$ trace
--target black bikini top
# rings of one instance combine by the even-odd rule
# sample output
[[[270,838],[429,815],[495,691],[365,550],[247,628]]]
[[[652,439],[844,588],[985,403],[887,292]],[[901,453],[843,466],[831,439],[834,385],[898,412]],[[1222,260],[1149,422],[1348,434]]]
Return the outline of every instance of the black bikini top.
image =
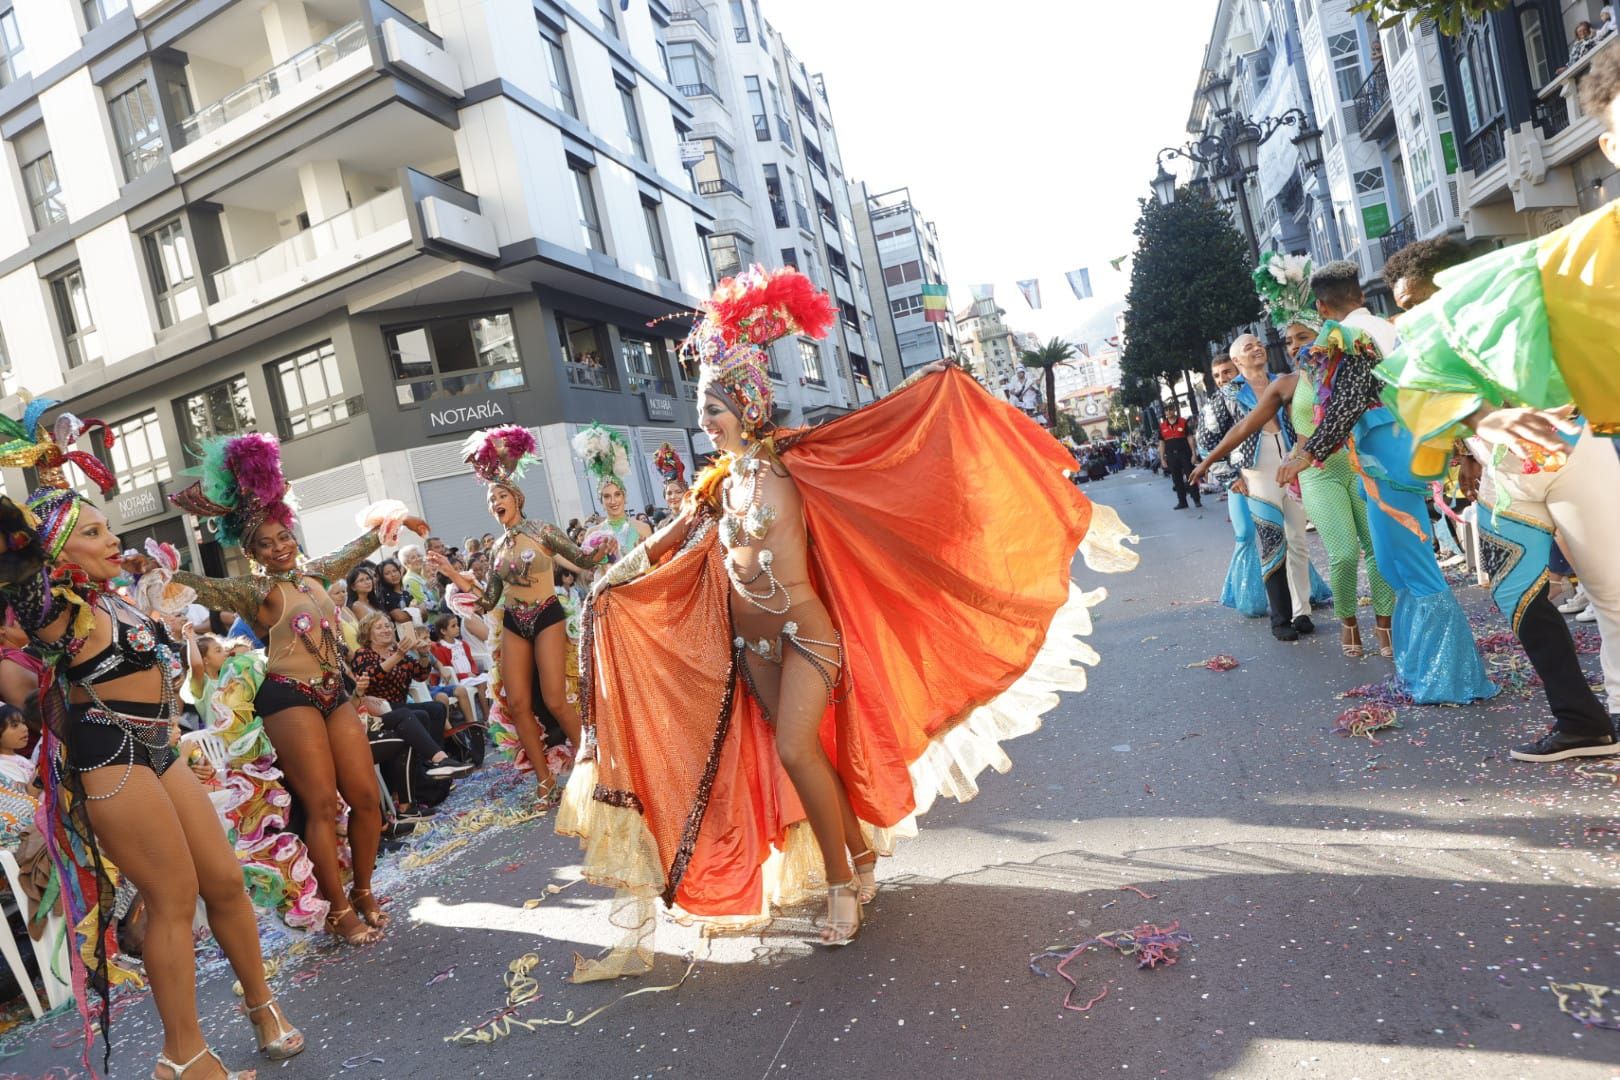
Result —
[[[116,609],[112,611],[114,634],[106,648],[94,656],[79,660],[66,668],[65,677],[70,683],[91,684],[121,678],[157,667],[162,659],[159,650],[160,645],[167,647],[169,664],[168,676],[172,678],[179,674],[180,661],[172,639],[166,626],[141,614],[128,605],[116,600],[117,607],[127,608],[127,613],[135,616],[134,621],[127,621]]]

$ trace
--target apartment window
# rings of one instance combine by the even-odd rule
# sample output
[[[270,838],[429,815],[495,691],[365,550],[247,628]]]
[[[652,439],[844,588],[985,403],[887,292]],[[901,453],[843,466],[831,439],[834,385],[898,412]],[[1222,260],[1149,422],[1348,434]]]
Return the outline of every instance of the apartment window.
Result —
[[[910,237],[912,230],[910,225],[903,225],[895,229],[875,234],[875,240],[879,242],[893,239]]]
[[[820,348],[815,342],[799,338],[798,342],[799,354],[804,378],[809,382],[816,385],[826,385],[821,365],[821,355]]]
[[[109,105],[114,136],[122,160],[126,182],[144,175],[163,160],[164,148],[161,121],[150,85],[144,81],[112,99]]]
[[[716,138],[697,140],[705,145],[706,151],[704,159],[694,166],[693,174],[698,183],[698,194],[711,195],[727,191],[740,195],[741,191],[738,183],[734,153],[728,145]]]
[[[1449,114],[1449,104],[1444,84],[1440,84],[1429,87],[1429,94],[1432,108],[1437,116],[1444,116]]]
[[[883,276],[887,285],[896,286],[909,282],[922,280],[923,276],[921,264],[918,260],[913,260],[883,268]]]
[[[1326,149],[1331,151],[1336,148],[1338,144],[1337,125],[1335,117],[1328,117],[1323,126],[1323,142]]]
[[[545,39],[550,67],[551,84],[557,98],[557,104],[568,116],[579,120],[579,114],[567,58],[563,45],[548,35]]]
[[[691,97],[700,95],[719,96],[715,88],[718,84],[713,57],[694,41],[673,42],[669,47],[672,81],[683,96]]]
[[[897,319],[922,314],[924,310],[924,304],[921,295],[914,295],[897,298],[891,302],[891,309],[893,317]]]
[[[202,312],[202,296],[198,287],[195,263],[181,219],[173,219],[142,236],[142,246],[154,295],[160,327],[166,328]]]
[[[176,401],[177,417],[182,436],[182,452],[188,466],[195,465],[199,459],[198,452],[205,442],[212,438],[249,432],[256,429],[256,420],[245,376],[239,375]]]
[[[620,352],[627,375],[627,387],[632,394],[647,393],[674,396],[674,387],[662,342],[621,334]]]
[[[100,344],[88,300],[82,269],[76,264],[50,280],[52,296],[66,351],[69,370],[75,369],[88,362],[101,359]]]
[[[780,254],[781,264],[784,267],[792,267],[796,269],[799,267],[799,256],[796,247],[789,247],[781,250]]]
[[[172,472],[155,408],[109,427],[116,440],[108,451],[109,463],[116,479],[118,490],[127,491],[172,479]]]
[[[27,71],[26,57],[14,10],[8,10],[0,14],[0,86],[8,85],[15,79]]]
[[[753,264],[754,254],[751,242],[740,235],[727,233],[711,235],[707,240],[714,274],[721,280],[732,277]]]
[[[755,24],[758,29],[758,41],[763,51],[769,54],[769,44],[767,38],[767,26],[761,15],[758,0],[751,0]]]
[[[607,346],[607,329],[605,325],[567,317],[559,317],[558,323],[565,368],[570,385],[606,391],[617,391],[617,380],[615,370],[608,357]]]
[[[1362,69],[1357,35],[1352,31],[1333,35],[1327,40],[1340,102],[1345,103],[1353,101],[1365,78]]]
[[[1405,21],[1398,21],[1390,29],[1388,39],[1390,46],[1387,64],[1392,68],[1399,63],[1409,49],[1410,43]]]
[[[1374,169],[1356,171],[1353,176],[1353,180],[1357,194],[1363,195],[1381,191],[1384,187],[1384,180],[1381,170]]]
[[[766,111],[764,96],[757,76],[749,75],[744,77],[747,101],[757,141],[769,141],[771,136],[769,121]]]
[[[763,170],[766,192],[772,210],[774,223],[777,228],[789,228],[790,224],[778,167],[774,164],[764,164]]]
[[[647,156],[643,132],[635,99],[633,87],[622,82],[615,82],[620,101],[626,127],[626,132],[631,148],[638,159],[646,160]]]
[[[673,278],[657,203],[643,199],[642,210],[656,271],[661,278],[669,279]]]
[[[717,287],[719,279],[715,272],[714,262],[710,246],[711,234],[699,226],[695,231],[699,240],[699,245],[705,265],[706,275],[712,289]]]
[[[821,274],[812,249],[806,248],[800,269],[808,279],[819,288],[824,287],[824,281]]]
[[[1502,101],[1493,64],[1489,22],[1483,20],[1474,20],[1465,25],[1458,48],[1458,77],[1464,96],[1464,103],[1470,132],[1477,133],[1502,112]]]
[[[526,384],[509,311],[470,316],[456,316],[383,331],[394,375],[397,404],[404,406],[489,391],[517,389]]]
[[[114,17],[128,7],[128,0],[83,0],[82,7],[86,30],[92,30]]]
[[[569,167],[573,174],[577,209],[583,244],[587,250],[607,254],[607,249],[593,184],[591,168],[580,163],[570,160]]]
[[[730,17],[734,28],[735,41],[739,43],[745,43],[751,40],[745,7],[743,0],[729,0]]]
[[[268,373],[273,392],[277,395],[277,418],[279,433],[284,440],[299,437],[348,420],[352,410],[344,388],[334,347],[329,340],[269,365]]]
[[[1533,90],[1538,90],[1552,79],[1552,66],[1549,60],[1546,40],[1540,10],[1530,6],[1519,10],[1520,29]]]
[[[67,214],[60,184],[55,167],[52,153],[47,149],[43,154],[26,162],[20,168],[35,230],[39,230],[66,220]]]
[[[614,8],[615,0],[598,0],[598,9],[601,16],[604,31],[610,36],[617,39],[621,36],[617,24]]]

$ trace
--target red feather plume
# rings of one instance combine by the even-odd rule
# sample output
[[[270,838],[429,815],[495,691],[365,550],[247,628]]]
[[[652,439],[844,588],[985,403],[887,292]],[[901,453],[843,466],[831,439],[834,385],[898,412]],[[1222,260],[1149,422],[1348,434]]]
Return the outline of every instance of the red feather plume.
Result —
[[[714,325],[718,327],[728,343],[736,343],[744,335],[743,322],[769,313],[789,323],[778,337],[794,332],[817,338],[825,335],[837,314],[837,309],[828,296],[799,271],[790,267],[761,274],[755,269],[724,284],[708,306]]]

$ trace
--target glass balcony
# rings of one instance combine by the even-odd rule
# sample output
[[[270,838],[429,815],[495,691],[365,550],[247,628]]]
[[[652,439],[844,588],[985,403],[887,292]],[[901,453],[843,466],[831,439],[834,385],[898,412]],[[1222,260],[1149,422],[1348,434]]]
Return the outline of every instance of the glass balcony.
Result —
[[[309,82],[347,57],[367,47],[367,36],[361,23],[356,21],[336,31],[331,35],[263,73],[224,97],[200,109],[178,123],[179,145],[184,147],[218,130],[237,118],[247,115],[300,85]]]
[[[216,306],[228,309],[222,313],[214,313],[216,320],[236,313],[233,309],[263,302],[293,290],[411,239],[404,191],[396,188],[302,231],[251,256],[238,261],[211,275],[218,299]]]

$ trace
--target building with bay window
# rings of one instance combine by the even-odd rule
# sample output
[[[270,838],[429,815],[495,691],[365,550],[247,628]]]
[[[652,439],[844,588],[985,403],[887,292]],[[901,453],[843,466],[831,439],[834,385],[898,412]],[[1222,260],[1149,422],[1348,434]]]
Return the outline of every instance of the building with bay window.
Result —
[[[862,181],[853,185],[856,233],[869,271],[869,286],[881,315],[878,325],[889,385],[897,385],[921,366],[940,358],[956,358],[961,350],[955,313],[950,308],[937,228],[916,209],[908,187],[873,194]],[[923,296],[926,290],[943,291],[942,304],[929,311]]]
[[[695,373],[680,371],[673,350],[686,325],[664,317],[691,309],[709,291],[716,216],[681,154],[695,122],[688,94],[674,84],[666,56],[680,44],[681,0],[629,4],[583,0],[268,0],[0,0],[0,272],[2,408],[19,415],[21,387],[111,424],[119,439],[106,456],[119,487],[106,501],[112,524],[133,545],[150,536],[176,543],[189,563],[218,572],[234,557],[167,504],[205,437],[255,429],[279,433],[308,548],[320,551],[353,535],[355,512],[374,498],[397,497],[418,508],[450,543],[491,528],[482,489],[459,458],[466,433],[496,423],[522,423],[538,431],[544,459],[525,476],[530,514],[564,523],[598,509],[567,445],[578,425],[596,419],[620,429],[632,443],[631,505],[660,501],[651,455],[664,441],[695,461]],[[830,348],[821,358],[826,372],[842,370],[848,359]],[[18,497],[32,478],[10,471],[4,486]]]

